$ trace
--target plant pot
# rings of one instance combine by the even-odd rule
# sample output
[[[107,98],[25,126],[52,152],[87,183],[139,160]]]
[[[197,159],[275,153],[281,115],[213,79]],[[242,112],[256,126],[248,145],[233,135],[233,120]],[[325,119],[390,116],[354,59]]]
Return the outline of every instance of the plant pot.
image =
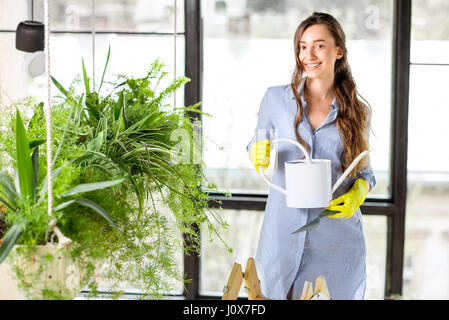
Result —
[[[76,262],[70,255],[68,250],[59,248],[54,244],[49,244],[42,246],[37,246],[36,250],[29,256],[18,255],[16,251],[22,246],[15,245],[7,259],[0,265],[0,300],[23,300],[33,298],[42,299],[42,290],[52,290],[54,298],[61,297],[71,299],[75,298],[85,285],[81,282],[86,273],[85,270],[80,270]],[[23,279],[32,286],[25,289],[20,285],[24,283],[17,279],[15,269],[18,264],[25,273]]]

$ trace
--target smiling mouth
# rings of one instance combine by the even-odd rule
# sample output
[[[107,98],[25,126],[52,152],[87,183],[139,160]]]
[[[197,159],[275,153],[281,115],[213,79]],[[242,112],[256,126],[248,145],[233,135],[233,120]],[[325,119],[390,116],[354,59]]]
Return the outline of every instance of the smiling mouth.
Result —
[[[316,68],[320,65],[322,64],[320,63],[316,63],[314,64],[305,64],[307,68],[311,69],[315,69]]]

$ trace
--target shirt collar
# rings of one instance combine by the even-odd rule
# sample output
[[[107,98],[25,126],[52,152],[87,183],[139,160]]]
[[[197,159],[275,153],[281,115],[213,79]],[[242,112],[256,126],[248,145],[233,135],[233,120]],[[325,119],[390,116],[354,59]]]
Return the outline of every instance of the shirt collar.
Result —
[[[304,106],[306,105],[306,101],[305,101],[303,93],[306,80],[307,77],[304,77],[304,79],[301,83],[298,88],[298,92],[300,93],[300,97],[302,102]],[[338,112],[338,103],[336,99],[337,98],[334,98],[331,104],[331,110],[337,110]],[[290,86],[290,93],[291,99],[295,99],[295,97],[292,89]]]

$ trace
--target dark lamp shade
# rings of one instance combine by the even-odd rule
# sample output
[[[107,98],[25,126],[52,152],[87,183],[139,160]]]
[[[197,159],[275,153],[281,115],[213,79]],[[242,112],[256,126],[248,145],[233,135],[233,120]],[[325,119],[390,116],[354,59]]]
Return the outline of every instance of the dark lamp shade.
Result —
[[[35,21],[21,21],[17,27],[16,32],[16,49],[23,51],[29,52],[44,51],[44,38],[45,32],[43,23]]]

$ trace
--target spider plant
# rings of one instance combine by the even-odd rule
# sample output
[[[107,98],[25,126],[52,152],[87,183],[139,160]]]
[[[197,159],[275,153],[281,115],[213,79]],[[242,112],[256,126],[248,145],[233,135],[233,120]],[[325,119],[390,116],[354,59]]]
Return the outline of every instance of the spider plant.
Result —
[[[151,64],[150,69],[144,77],[138,78],[119,76],[115,83],[107,83],[112,89],[105,95],[100,95],[110,56],[109,48],[98,92],[92,90],[83,59],[82,66],[84,89],[83,94],[75,94],[72,89],[67,90],[53,76],[52,81],[67,101],[75,102],[72,121],[74,130],[70,133],[77,135],[86,146],[86,154],[74,160],[85,168],[97,168],[106,172],[116,170],[121,171],[134,189],[138,204],[138,220],[143,216],[145,199],[150,199],[154,204],[154,198],[160,196],[169,206],[176,217],[183,232],[194,235],[193,225],[200,225],[205,221],[210,229],[215,229],[207,216],[206,211],[223,225],[220,217],[207,208],[207,195],[200,189],[204,178],[199,165],[173,163],[173,154],[178,152],[176,146],[178,142],[171,139],[173,132],[178,129],[184,129],[192,138],[193,134],[193,123],[184,113],[189,112],[198,112],[199,103],[188,107],[175,109],[164,103],[165,99],[174,94],[176,90],[189,81],[187,77],[177,77],[165,88],[159,90],[160,83],[167,74],[163,69],[164,65],[157,60]],[[157,208],[153,207],[152,211],[156,212]]]
[[[0,200],[6,211],[1,214],[1,218],[8,228],[0,246],[0,263],[4,261],[15,244],[19,242],[21,237],[26,241],[44,244],[48,241],[48,226],[51,218],[47,213],[46,207],[47,177],[38,185],[39,159],[39,147],[46,140],[40,140],[28,142],[26,132],[20,113],[17,109],[16,116],[15,136],[16,152],[16,170],[12,179],[6,171],[0,172]],[[77,204],[89,208],[106,219],[113,228],[119,230],[107,212],[95,202],[87,198],[78,198],[80,194],[113,186],[121,183],[123,179],[118,180],[79,184],[60,194],[55,195],[56,201],[60,203],[53,208],[53,212],[58,212],[73,204]],[[54,170],[52,178],[56,179],[63,168],[59,167]]]

